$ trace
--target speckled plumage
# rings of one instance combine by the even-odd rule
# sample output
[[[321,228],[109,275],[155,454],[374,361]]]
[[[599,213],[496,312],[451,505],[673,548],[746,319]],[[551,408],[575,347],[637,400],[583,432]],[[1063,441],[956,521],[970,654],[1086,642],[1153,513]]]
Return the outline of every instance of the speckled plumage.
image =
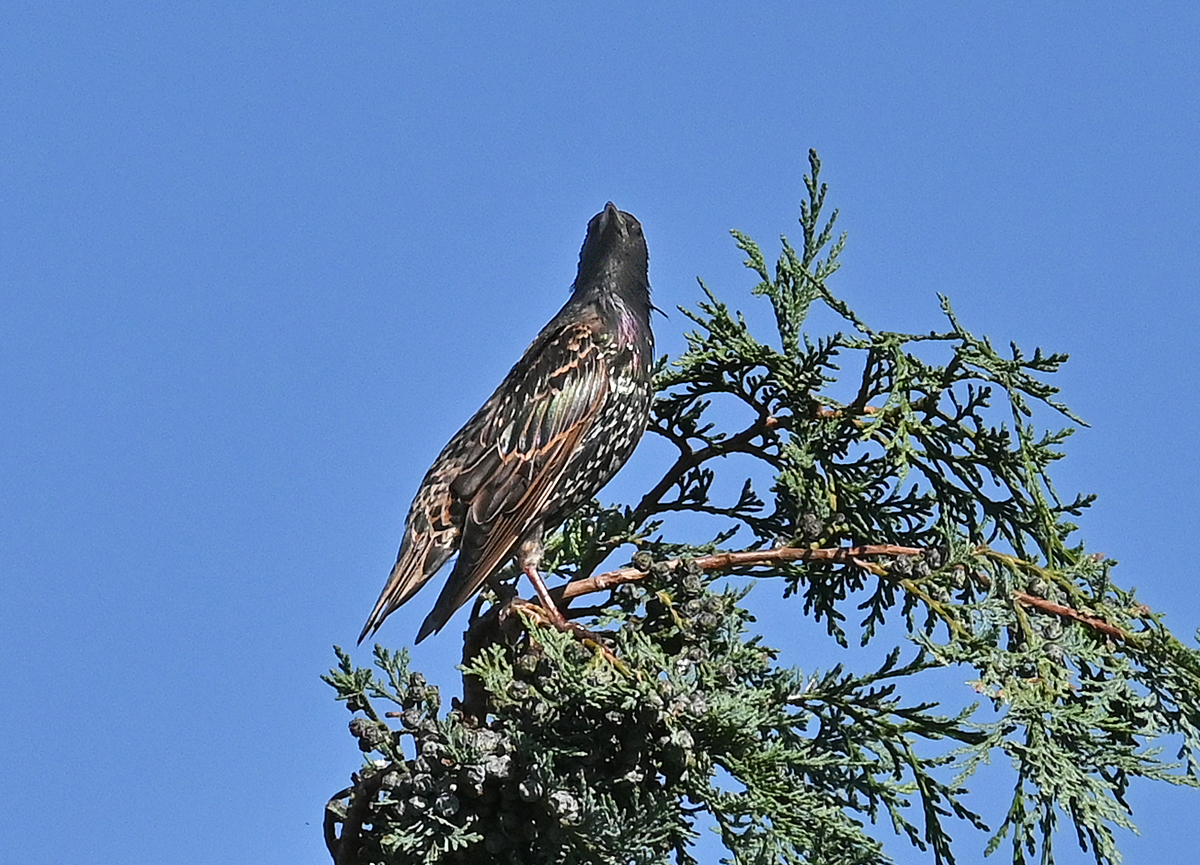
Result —
[[[610,203],[589,222],[571,298],[538,335],[495,392],[444,448],[426,475],[410,509],[397,561],[358,641],[377,630],[388,615],[402,605],[458,551],[459,557],[434,607],[420,628],[416,642],[439,630],[503,563],[515,555],[528,572],[540,560],[542,537],[603,487],[629,458],[646,427],[652,395],[653,337],[651,329],[647,249],[639,222]]]

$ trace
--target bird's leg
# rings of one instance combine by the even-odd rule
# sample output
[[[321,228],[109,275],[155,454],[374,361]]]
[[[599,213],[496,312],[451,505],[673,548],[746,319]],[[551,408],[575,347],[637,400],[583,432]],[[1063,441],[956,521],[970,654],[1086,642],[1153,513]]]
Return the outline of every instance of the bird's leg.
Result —
[[[522,561],[522,569],[533,585],[545,613],[552,623],[561,630],[569,630],[569,625],[566,619],[556,606],[538,570],[536,562]]]
[[[542,617],[559,630],[571,634],[577,639],[596,648],[609,660],[614,663],[620,663],[613,652],[605,646],[600,636],[581,625],[566,618],[554,602],[539,572],[539,567],[543,552],[540,529],[520,544],[518,555],[518,564],[533,585],[541,605],[540,609],[534,608],[529,610],[538,616]]]
[[[542,530],[540,524],[530,531],[518,547],[517,561],[523,572],[529,579],[535,590],[546,615],[553,624],[561,630],[568,629],[567,621],[555,604],[539,572],[539,567],[543,557]]]

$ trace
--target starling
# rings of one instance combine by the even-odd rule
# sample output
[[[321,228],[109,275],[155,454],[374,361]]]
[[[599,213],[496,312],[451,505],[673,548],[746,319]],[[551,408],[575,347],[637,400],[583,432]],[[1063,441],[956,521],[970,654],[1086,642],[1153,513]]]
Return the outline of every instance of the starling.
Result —
[[[435,605],[418,632],[416,643],[438,630],[508,560],[515,556],[552,621],[564,623],[539,574],[543,536],[599,491],[630,457],[647,425],[652,394],[653,343],[647,249],[640,222],[610,203],[589,222],[570,299],[542,330],[485,404],[444,447],[425,477],[411,506],[397,560],[359,639],[359,643],[428,581],[457,550],[459,555]]]

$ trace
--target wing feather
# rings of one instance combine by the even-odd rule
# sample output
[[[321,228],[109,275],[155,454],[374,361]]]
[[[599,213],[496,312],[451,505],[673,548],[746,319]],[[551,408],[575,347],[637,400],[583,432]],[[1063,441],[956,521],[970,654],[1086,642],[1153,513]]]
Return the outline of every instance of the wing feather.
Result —
[[[467,602],[532,529],[540,529],[540,521],[562,480],[566,469],[608,397],[608,364],[601,340],[589,323],[576,321],[558,330],[514,368],[495,396],[502,397],[491,409],[491,417],[479,428],[483,454],[459,474],[453,486],[456,493],[464,496],[467,506],[459,558],[433,609],[420,630],[418,641],[442,627],[457,608]]]

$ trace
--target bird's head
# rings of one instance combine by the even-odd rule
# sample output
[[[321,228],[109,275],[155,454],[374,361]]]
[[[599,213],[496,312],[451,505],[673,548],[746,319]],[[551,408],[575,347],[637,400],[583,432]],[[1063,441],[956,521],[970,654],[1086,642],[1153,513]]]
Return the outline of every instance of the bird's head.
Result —
[[[603,210],[590,220],[586,237],[581,250],[578,274],[574,285],[575,290],[596,287],[625,292],[648,292],[648,252],[641,225],[635,217],[626,212],[618,210],[612,202],[608,202]]]

